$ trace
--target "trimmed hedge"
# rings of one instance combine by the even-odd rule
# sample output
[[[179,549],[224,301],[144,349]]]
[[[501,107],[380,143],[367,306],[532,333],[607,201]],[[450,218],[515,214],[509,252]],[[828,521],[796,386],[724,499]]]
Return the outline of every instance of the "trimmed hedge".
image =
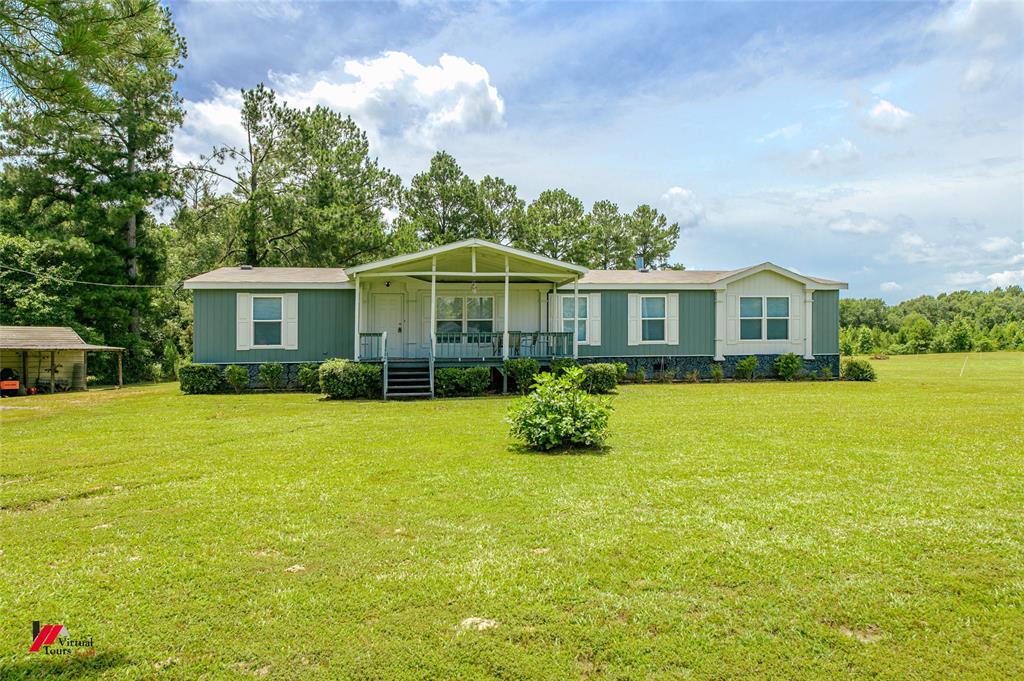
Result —
[[[570,357],[564,357],[562,358],[553,358],[550,363],[550,372],[556,376],[560,375],[570,368],[579,366],[579,363],[574,359]]]
[[[319,369],[319,381],[322,392],[335,399],[349,399],[360,398],[377,399],[381,398],[383,389],[382,370],[380,365],[358,363],[343,359],[332,359],[323,363]]]
[[[259,366],[258,373],[259,379],[263,386],[272,391],[278,390],[281,386],[285,369],[281,363],[264,363]]]
[[[603,394],[608,393],[615,389],[618,382],[618,372],[615,366],[609,363],[593,363],[582,365],[583,374],[582,387],[587,392],[593,394]]]
[[[179,381],[182,392],[189,394],[212,394],[222,392],[225,388],[225,381],[223,373],[217,366],[209,365],[184,365],[179,371]]]
[[[236,365],[230,365],[224,368],[223,374],[227,382],[234,389],[236,393],[241,393],[244,389],[248,387],[249,381],[249,373],[247,368]]]
[[[297,379],[299,387],[306,392],[315,393],[320,393],[319,369],[319,365],[314,362],[300,364],[298,371]]]
[[[505,374],[514,380],[517,391],[521,394],[525,394],[529,391],[533,384],[536,376],[540,371],[540,366],[537,360],[527,357],[519,358],[509,359],[504,362],[504,368]]]
[[[478,396],[483,394],[491,384],[491,372],[489,368],[483,367],[471,367],[465,368],[449,367],[435,369],[434,373],[435,385],[435,394],[439,397],[466,396]]]

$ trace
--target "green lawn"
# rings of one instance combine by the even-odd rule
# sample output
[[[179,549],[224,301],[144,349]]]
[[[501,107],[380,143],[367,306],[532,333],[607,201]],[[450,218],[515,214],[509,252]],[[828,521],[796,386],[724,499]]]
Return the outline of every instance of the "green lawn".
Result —
[[[506,398],[417,402],[321,402],[309,395],[182,396],[173,385],[2,401],[0,413],[0,677],[38,676],[44,671],[108,678],[653,678],[1022,678],[1024,666],[1024,353],[923,356],[875,362],[881,380],[874,384],[835,382],[624,386],[617,395],[607,450],[579,456],[524,454],[507,439]],[[65,624],[73,636],[92,636],[96,655],[73,660],[28,653],[32,620]],[[497,622],[484,631],[459,626],[473,616]]]

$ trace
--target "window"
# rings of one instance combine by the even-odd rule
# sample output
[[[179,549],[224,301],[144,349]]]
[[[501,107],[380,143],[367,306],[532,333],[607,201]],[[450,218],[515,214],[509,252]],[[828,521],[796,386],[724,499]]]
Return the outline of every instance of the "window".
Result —
[[[493,315],[494,303],[493,297],[437,297],[436,328],[436,333],[488,333],[493,331],[494,325]]]
[[[282,296],[252,296],[252,347],[280,347],[282,343],[282,316],[283,300]]]
[[[666,296],[641,296],[641,342],[662,343],[666,341]]]
[[[740,297],[740,340],[787,340],[789,336],[789,297]]]
[[[588,296],[580,296],[576,299],[578,307],[574,312],[573,301],[573,296],[562,296],[561,307],[562,331],[571,333],[573,329],[573,320],[577,318],[577,339],[579,343],[587,343]]]

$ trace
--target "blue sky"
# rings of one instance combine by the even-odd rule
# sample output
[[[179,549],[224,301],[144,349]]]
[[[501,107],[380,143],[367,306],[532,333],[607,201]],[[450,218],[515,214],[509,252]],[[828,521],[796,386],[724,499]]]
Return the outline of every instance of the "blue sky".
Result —
[[[850,296],[879,296],[894,301],[926,293],[1024,282],[1024,3],[656,3],[438,4],[410,3],[170,2],[176,24],[188,42],[189,56],[178,83],[188,115],[175,143],[180,161],[237,138],[238,89],[266,81],[296,106],[325,104],[350,115],[369,132],[374,154],[408,183],[438,148],[450,151],[471,176],[497,175],[515,184],[528,201],[547,188],[563,187],[587,203],[609,198],[628,211],[641,202],[657,206],[685,228],[673,258],[692,268],[726,269],[768,260],[803,272],[850,281]]]

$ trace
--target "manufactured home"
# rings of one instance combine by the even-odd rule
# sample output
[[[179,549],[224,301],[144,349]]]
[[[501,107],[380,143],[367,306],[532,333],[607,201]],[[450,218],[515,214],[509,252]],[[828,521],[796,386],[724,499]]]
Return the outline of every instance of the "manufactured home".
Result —
[[[506,358],[535,357],[543,366],[556,358],[571,357],[583,362],[625,362],[633,372],[673,369],[680,373],[696,370],[706,375],[713,363],[720,363],[728,377],[739,359],[754,354],[765,372],[779,354],[798,353],[809,372],[827,368],[836,376],[839,368],[839,291],[848,287],[844,282],[808,276],[768,263],[730,271],[595,270],[495,243],[472,239],[348,268],[299,268],[225,267],[188,279],[184,287],[193,291],[194,316],[193,362],[226,366],[278,362],[286,365],[291,380],[300,364],[336,358],[383,363],[391,390],[400,391],[438,366],[484,365],[500,370]]]

